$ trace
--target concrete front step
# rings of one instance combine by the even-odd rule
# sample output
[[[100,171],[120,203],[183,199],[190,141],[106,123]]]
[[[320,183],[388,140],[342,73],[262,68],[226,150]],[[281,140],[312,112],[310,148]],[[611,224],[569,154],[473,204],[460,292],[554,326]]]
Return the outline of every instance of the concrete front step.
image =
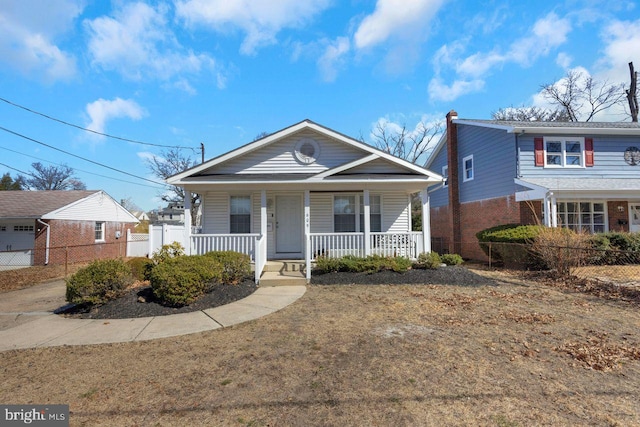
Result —
[[[266,263],[263,272],[305,272],[305,260],[271,260]]]
[[[301,285],[303,286],[307,284],[306,277],[302,272],[298,271],[293,272],[271,271],[265,271],[261,276],[259,284],[260,287],[277,286],[296,286]]]

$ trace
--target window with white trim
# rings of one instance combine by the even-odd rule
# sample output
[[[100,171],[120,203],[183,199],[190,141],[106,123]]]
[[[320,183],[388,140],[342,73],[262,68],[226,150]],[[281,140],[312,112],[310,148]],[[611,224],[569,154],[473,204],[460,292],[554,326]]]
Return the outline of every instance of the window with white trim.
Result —
[[[249,195],[240,195],[236,196],[230,196],[230,233],[235,234],[245,234],[251,232],[251,199]]]
[[[448,187],[448,165],[446,165],[442,167],[442,175],[444,179],[444,182],[443,187]]]
[[[544,137],[545,162],[544,167],[565,167],[569,168],[584,167],[584,138],[580,137]]]
[[[474,166],[473,155],[469,155],[471,156],[464,157],[462,162],[463,168],[463,182],[469,181],[474,179]]]
[[[364,232],[364,198],[362,194],[358,195],[348,194],[343,194],[339,195],[335,195],[333,207],[334,215],[334,232]],[[382,229],[382,203],[380,195],[370,195],[369,199],[370,203],[370,232],[380,232]]]
[[[105,223],[103,222],[95,222],[95,241],[105,241]]]
[[[606,202],[563,201],[558,201],[557,205],[558,225],[576,231],[581,231],[589,233],[597,233],[604,232],[606,227]]]

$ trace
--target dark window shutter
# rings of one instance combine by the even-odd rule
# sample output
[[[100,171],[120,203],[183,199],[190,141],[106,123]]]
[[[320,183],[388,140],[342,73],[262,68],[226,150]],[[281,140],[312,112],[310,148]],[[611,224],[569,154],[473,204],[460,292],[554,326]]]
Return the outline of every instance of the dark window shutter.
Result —
[[[544,166],[544,149],[543,138],[539,137],[535,137],[534,140],[535,163],[535,166]]]
[[[585,138],[585,166],[589,167],[593,167],[594,165],[594,157],[593,138]]]

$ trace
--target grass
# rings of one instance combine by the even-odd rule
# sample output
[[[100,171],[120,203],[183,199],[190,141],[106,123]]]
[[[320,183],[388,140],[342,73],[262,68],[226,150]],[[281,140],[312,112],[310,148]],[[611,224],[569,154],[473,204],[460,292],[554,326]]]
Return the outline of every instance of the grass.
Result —
[[[301,299],[283,310],[263,318],[229,328],[154,341],[90,346],[43,348],[0,353],[3,380],[0,384],[0,401],[15,403],[50,402],[69,404],[71,425],[255,425],[346,425],[462,425],[497,426],[554,425],[611,425],[640,426],[640,359],[640,312],[636,303],[595,296],[486,271],[495,281],[496,286],[379,285],[375,286],[311,286]]]

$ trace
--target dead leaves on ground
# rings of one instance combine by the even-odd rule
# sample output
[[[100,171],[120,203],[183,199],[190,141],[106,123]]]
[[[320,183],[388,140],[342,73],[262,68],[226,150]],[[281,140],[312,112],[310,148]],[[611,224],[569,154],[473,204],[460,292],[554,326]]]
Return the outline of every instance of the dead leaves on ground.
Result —
[[[600,371],[607,371],[619,369],[623,362],[630,360],[640,360],[640,346],[636,344],[621,344],[612,342],[608,334],[593,332],[593,335],[587,338],[586,342],[568,342],[556,348],[555,351],[565,352],[588,368]]]

